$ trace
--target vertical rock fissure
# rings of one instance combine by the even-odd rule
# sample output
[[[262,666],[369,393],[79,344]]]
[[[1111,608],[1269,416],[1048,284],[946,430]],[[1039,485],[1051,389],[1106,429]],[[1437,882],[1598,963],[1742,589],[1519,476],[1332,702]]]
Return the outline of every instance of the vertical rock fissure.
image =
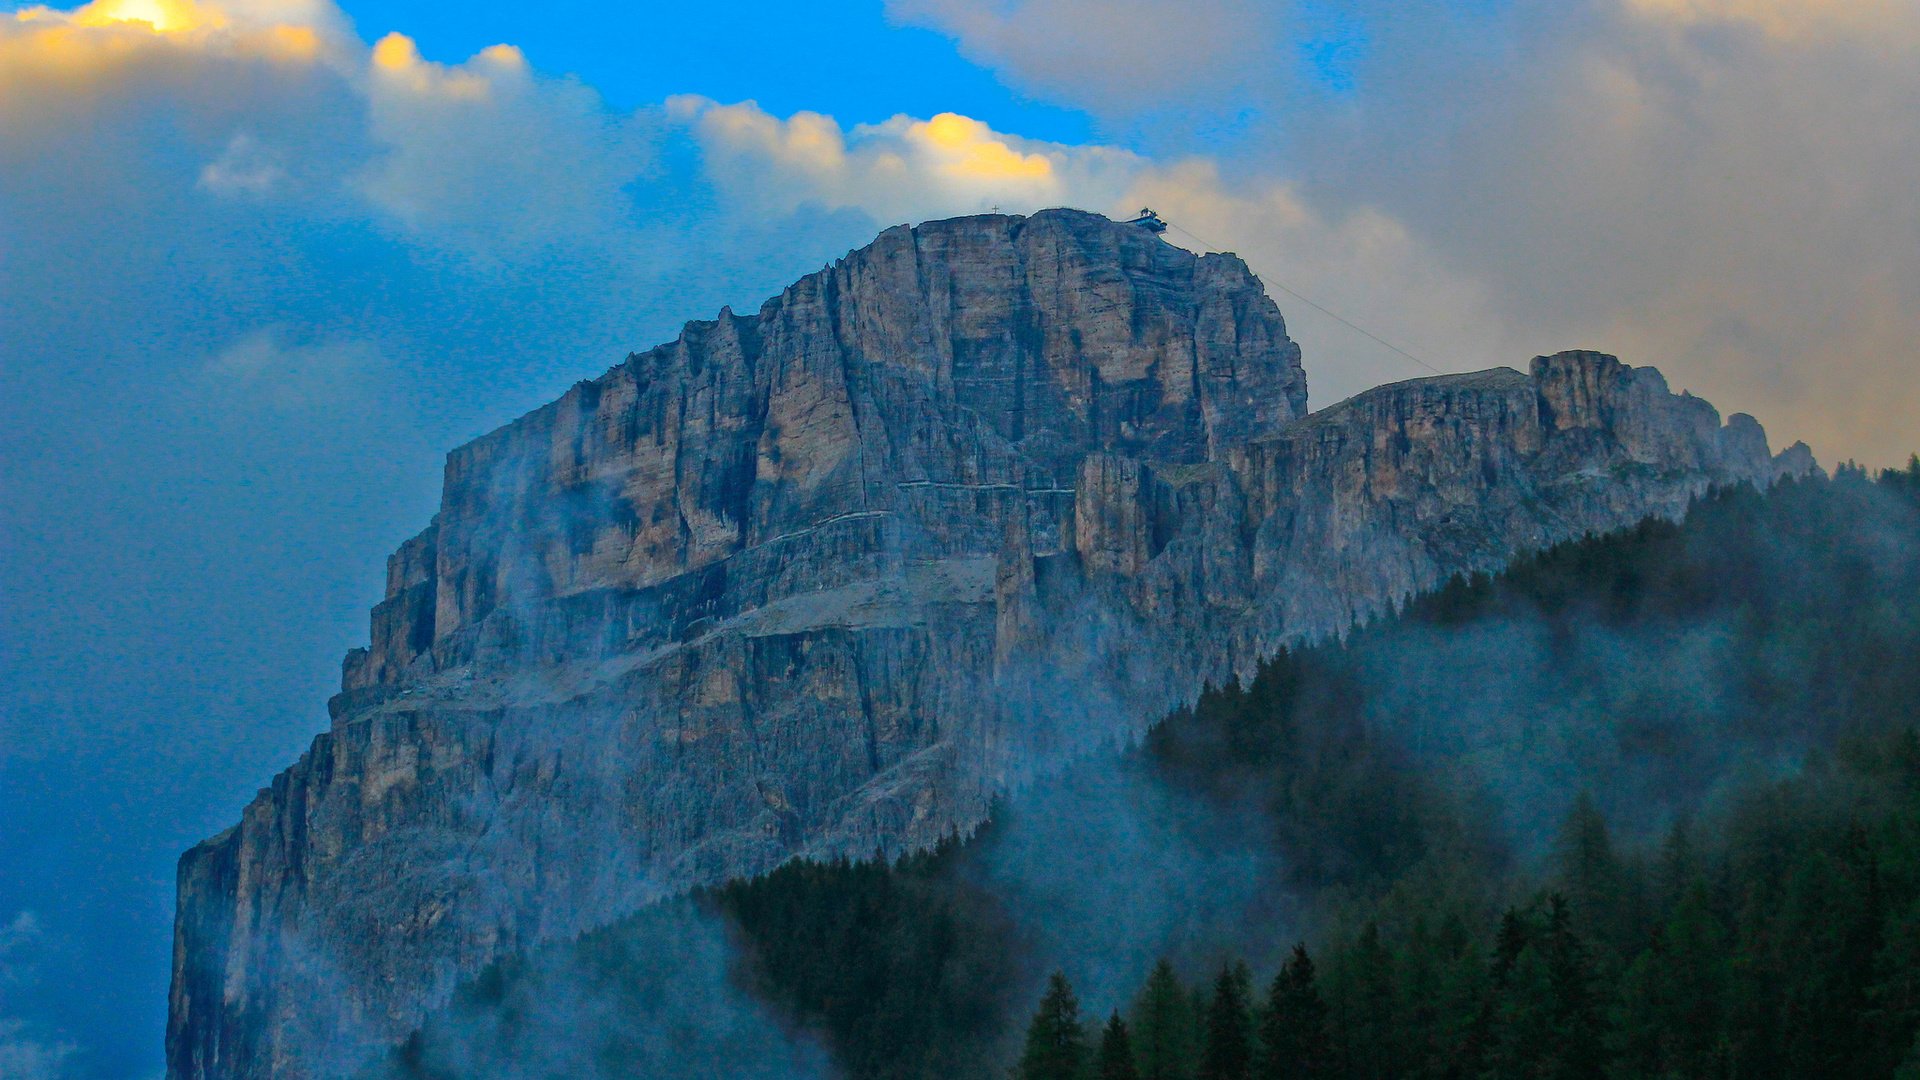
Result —
[[[376,1054],[463,976],[529,936],[579,933],[651,897],[771,868],[800,851],[826,856],[908,851],[976,825],[1008,778],[1042,776],[1056,758],[1111,744],[1200,689],[1299,639],[1334,633],[1455,571],[1490,569],[1535,546],[1682,510],[1709,483],[1762,483],[1811,459],[1770,460],[1756,424],[1669,393],[1657,375],[1591,352],[1539,358],[1528,373],[1504,369],[1386,386],[1307,417],[1298,350],[1253,275],[1233,256],[1192,256],[1136,228],[1079,211],[932,221],[853,253],[742,317],[726,311],[581,390],[449,454],[440,515],[397,560],[365,648],[348,656],[330,731],[248,806],[239,825],[182,856],[168,1035],[173,1080],[317,1080],[323,1068],[286,1051],[292,1005],[356,1033],[339,1054]],[[315,995],[314,955],[327,958],[327,993]],[[310,935],[298,948],[273,931],[288,926]]]

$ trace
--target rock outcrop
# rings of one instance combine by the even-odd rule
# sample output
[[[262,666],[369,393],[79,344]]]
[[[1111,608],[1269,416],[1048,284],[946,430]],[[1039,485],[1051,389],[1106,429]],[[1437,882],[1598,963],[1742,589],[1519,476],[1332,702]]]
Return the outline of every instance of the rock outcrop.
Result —
[[[1076,211],[984,216],[896,228],[744,317],[726,311],[449,456],[439,515],[392,557],[368,648],[350,653],[328,731],[246,809],[240,824],[182,857],[167,1046],[173,1078],[334,1076],[406,1029],[460,977],[501,953],[609,920],[660,894],[769,868],[794,855],[896,853],[980,820],[991,797],[1073,751],[1113,740],[1290,641],[1328,634],[1456,571],[1497,568],[1521,550],[1683,509],[1710,484],[1770,482],[1780,470],[1755,422],[1670,393],[1658,373],[1587,352],[1538,359],[1528,375],[1506,369],[1393,384],[1308,416],[1300,353],[1255,277],[1233,256],[1187,254],[1144,231]]]

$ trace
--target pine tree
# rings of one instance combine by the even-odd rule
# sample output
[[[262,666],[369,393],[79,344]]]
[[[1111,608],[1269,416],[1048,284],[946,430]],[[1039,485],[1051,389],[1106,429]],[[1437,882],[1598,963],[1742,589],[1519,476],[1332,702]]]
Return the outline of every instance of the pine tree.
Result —
[[[1509,908],[1502,916],[1496,939],[1494,955],[1491,964],[1491,977],[1496,990],[1505,988],[1515,966],[1531,939],[1531,929],[1526,920],[1517,909]]]
[[[1134,1005],[1130,1031],[1141,1080],[1191,1080],[1197,1049],[1195,1021],[1186,990],[1169,962],[1163,959],[1156,964]]]
[[[1493,1000],[1493,1017],[1486,1072],[1488,1080],[1533,1080],[1557,1076],[1557,1035],[1552,997],[1552,974],[1543,948],[1535,942],[1523,949],[1508,973],[1504,988]]]
[[[1632,940],[1634,922],[1625,869],[1614,850],[1607,824],[1589,794],[1580,793],[1562,829],[1557,857],[1559,877],[1581,923],[1613,956],[1627,954],[1640,944]]]
[[[1633,960],[1621,975],[1611,1024],[1610,1058],[1620,1076],[1658,1076],[1664,1074],[1661,1035],[1662,1006],[1660,988],[1659,954],[1664,947],[1657,930],[1655,943]]]
[[[1013,1073],[1015,1080],[1081,1080],[1088,1056],[1085,1033],[1080,1020],[1078,1003],[1064,974],[1056,971],[1049,979],[1048,988],[1028,1028],[1024,1052]]]
[[[1215,981],[1213,992],[1205,1017],[1205,1039],[1197,1080],[1251,1080],[1253,1063],[1253,1030],[1250,996],[1250,974],[1243,963],[1224,967]]]
[[[1712,910],[1704,883],[1691,884],[1656,937],[1655,944],[1630,968],[1622,994],[1618,1041],[1627,1059],[1621,1065],[1671,1075],[1706,1076],[1719,1053],[1732,974],[1727,937]]]
[[[1211,985],[1201,981],[1193,985],[1189,990],[1189,1004],[1188,1013],[1192,1018],[1192,1040],[1193,1050],[1189,1060],[1189,1072],[1197,1072],[1199,1058],[1204,1049],[1206,1033],[1205,1026],[1211,1000]]]
[[[1116,1010],[1111,1016],[1103,1032],[1095,1060],[1093,1074],[1094,1080],[1138,1080],[1139,1075],[1127,1026]]]
[[[1466,1076],[1476,1076],[1487,1070],[1496,1070],[1507,1050],[1502,1041],[1508,1036],[1514,977],[1522,956],[1526,955],[1532,930],[1517,908],[1510,908],[1502,915],[1488,968],[1486,997],[1460,1051],[1460,1073]]]
[[[1349,998],[1346,1057],[1353,1075],[1365,1078],[1385,1078],[1398,1075],[1397,1046],[1398,1023],[1394,998],[1393,958],[1382,942],[1377,924],[1369,921],[1363,929],[1351,955],[1348,976]]]
[[[1916,1038],[1906,1054],[1904,1059],[1893,1074],[1893,1080],[1920,1080],[1920,1038]]]
[[[1263,1080],[1310,1080],[1331,1075],[1332,1052],[1327,1019],[1327,1007],[1316,986],[1314,965],[1303,942],[1296,947],[1272,983],[1267,1009],[1261,1027],[1261,1047],[1258,1074]]]
[[[1564,897],[1554,893],[1548,897],[1545,924],[1529,928],[1512,913],[1503,923],[1495,974],[1505,965],[1505,979],[1497,983],[1488,1073],[1493,1077],[1556,1080],[1596,1080],[1605,1074],[1605,1034],[1599,1014],[1591,962],[1587,949],[1573,928],[1571,911]],[[1504,958],[1515,942],[1524,942],[1517,957],[1508,965]]]
[[[1586,947],[1573,928],[1571,911],[1565,898],[1556,893],[1549,897],[1547,926],[1542,945],[1550,987],[1553,1031],[1557,1043],[1553,1056],[1556,1063],[1553,1075],[1571,1080],[1595,1080],[1605,1074],[1603,1030],[1596,999],[1592,963]]]
[[[1675,905],[1679,903],[1699,874],[1699,861],[1694,849],[1690,824],[1685,818],[1674,820],[1658,853],[1654,873],[1655,900],[1662,918]]]
[[[1909,1071],[1920,1073],[1920,1044],[1913,1041],[1911,1033],[1920,1025],[1920,905],[1910,905],[1888,921],[1887,938],[1875,960],[1876,979],[1867,996],[1871,1006],[1870,1021],[1890,1061],[1904,1060]],[[1904,1050],[1901,1045],[1903,1038],[1909,1044]]]

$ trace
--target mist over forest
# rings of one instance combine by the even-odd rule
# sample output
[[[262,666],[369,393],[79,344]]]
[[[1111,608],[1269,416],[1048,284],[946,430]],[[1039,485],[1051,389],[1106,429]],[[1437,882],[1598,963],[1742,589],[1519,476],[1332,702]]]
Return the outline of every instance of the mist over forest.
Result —
[[[1912,0],[873,0],[851,4],[450,4],[411,0],[0,0],[0,1080],[365,1080],[366,1076],[1127,1077],[1900,1076],[1914,1080],[1913,608],[1920,337],[1920,4]]]
[[[1920,713],[1920,462],[1875,477],[1861,469],[1705,495],[1680,524],[1659,520],[1554,547],[1493,576],[1462,577],[1347,635],[1272,657],[1249,683],[1212,688],[1133,745],[1083,758],[1003,800],[978,832],[896,860],[795,862],[487,969],[369,1076],[658,1075],[662,1039],[685,1050],[680,1076],[1015,1077],[1903,1076],[1920,1067]]]

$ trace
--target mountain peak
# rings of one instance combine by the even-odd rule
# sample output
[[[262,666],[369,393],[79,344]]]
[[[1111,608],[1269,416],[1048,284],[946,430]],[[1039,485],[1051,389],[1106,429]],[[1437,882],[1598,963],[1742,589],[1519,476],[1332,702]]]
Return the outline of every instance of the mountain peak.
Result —
[[[1416,590],[1558,540],[1679,512],[1709,485],[1772,479],[1764,438],[1602,354],[1566,354],[1518,371],[1396,383],[1307,418],[1304,372],[1278,309],[1239,259],[1183,252],[1136,226],[1069,209],[1024,216],[979,215],[893,228],[745,316],[725,311],[449,455],[439,514],[393,555],[367,647],[348,655],[330,729],[225,832],[183,856],[169,1042],[170,1076],[300,1077],[349,1071],[334,1053],[377,1050],[482,963],[534,940],[580,932],[672,891],[765,870],[792,856],[898,854],[980,821],[994,795],[1075,753],[1110,743],[1291,642],[1336,633]]]

